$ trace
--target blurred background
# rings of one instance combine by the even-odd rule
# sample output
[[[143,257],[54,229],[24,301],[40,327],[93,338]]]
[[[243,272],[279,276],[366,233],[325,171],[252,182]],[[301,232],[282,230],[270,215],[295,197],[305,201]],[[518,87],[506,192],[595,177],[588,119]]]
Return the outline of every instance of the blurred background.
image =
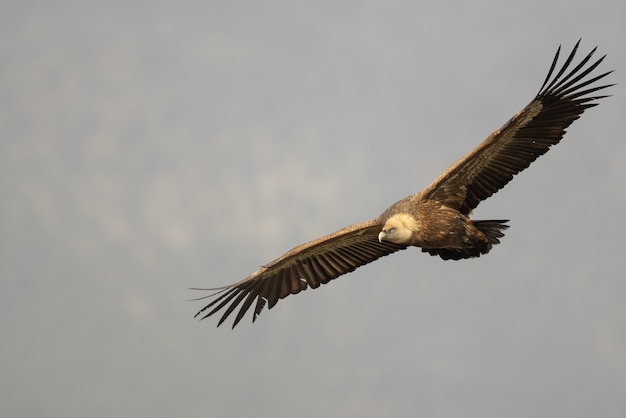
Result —
[[[626,111],[623,1],[611,1],[447,2],[403,1],[81,2],[3,1],[0,24],[0,415],[8,417],[246,417],[370,417],[393,416],[448,417],[622,417],[626,408],[626,280],[624,276],[626,149],[622,124]],[[581,36],[581,56],[599,44],[598,54],[609,54],[599,70],[615,69],[610,97],[573,124],[562,142],[474,212],[475,219],[512,219],[505,238],[486,258],[445,263],[414,248],[385,258],[322,287],[285,299],[252,324],[248,315],[233,332],[230,321],[216,329],[216,317],[200,322],[192,317],[204,304],[187,300],[207,294],[188,288],[220,286],[238,281],[295,245],[378,215],[391,203],[420,190],[530,101],[542,83],[559,44],[567,54]]]

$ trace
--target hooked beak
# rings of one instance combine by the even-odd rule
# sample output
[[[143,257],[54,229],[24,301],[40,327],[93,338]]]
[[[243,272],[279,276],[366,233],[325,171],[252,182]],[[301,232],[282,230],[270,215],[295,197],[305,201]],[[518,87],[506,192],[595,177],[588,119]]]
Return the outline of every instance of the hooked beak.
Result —
[[[382,230],[378,235],[378,239],[381,244],[382,242],[382,240],[385,239],[387,234],[386,231]]]

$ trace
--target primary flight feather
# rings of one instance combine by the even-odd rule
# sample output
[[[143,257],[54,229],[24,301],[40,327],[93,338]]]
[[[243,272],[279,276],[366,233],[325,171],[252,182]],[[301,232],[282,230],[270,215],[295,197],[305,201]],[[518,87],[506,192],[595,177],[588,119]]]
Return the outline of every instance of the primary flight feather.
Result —
[[[253,323],[266,304],[269,310],[281,299],[310,287],[315,288],[374,260],[410,246],[420,247],[422,251],[442,258],[458,260],[487,254],[503,235],[507,220],[474,221],[469,218],[470,213],[483,200],[500,190],[518,173],[562,139],[566,128],[588,108],[596,106],[598,100],[607,96],[593,94],[613,84],[597,85],[610,71],[595,75],[594,71],[603,60],[604,56],[592,62],[596,47],[576,65],[572,65],[580,39],[559,70],[554,74],[560,52],[559,47],[545,80],[538,93],[530,103],[475,148],[447,169],[431,184],[422,191],[396,202],[375,219],[346,227],[333,233],[293,248],[281,257],[263,266],[248,277],[232,285],[204,290],[218,291],[198,299],[215,298],[195,315],[203,319],[223,310],[218,327],[238,308],[233,325],[233,329],[249,309],[253,306]]]

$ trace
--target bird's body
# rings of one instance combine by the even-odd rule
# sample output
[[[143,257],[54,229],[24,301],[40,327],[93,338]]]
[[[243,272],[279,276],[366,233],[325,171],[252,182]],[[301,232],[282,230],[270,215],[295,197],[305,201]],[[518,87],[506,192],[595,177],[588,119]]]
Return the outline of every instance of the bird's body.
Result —
[[[472,221],[468,216],[457,209],[437,200],[431,200],[423,197],[422,192],[402,200],[389,207],[378,219],[382,228],[378,235],[379,242],[384,240],[401,245],[420,247],[425,252],[440,256],[444,259],[457,259],[476,257],[488,253],[493,245],[499,243],[498,239],[503,236],[502,230],[507,229],[506,220]]]
[[[208,310],[203,319],[225,308],[218,326],[239,306],[233,326],[237,325],[247,310],[254,305],[253,322],[266,304],[271,308],[281,299],[310,287],[315,288],[374,260],[410,246],[420,247],[422,251],[448,259],[457,260],[485,255],[504,235],[502,231],[508,227],[505,220],[472,220],[469,215],[476,206],[506,185],[515,175],[526,168],[537,158],[562,139],[566,128],[588,108],[598,105],[597,100],[607,96],[588,96],[611,85],[593,86],[595,82],[606,76],[610,71],[587,78],[605,57],[590,63],[595,48],[568,73],[580,40],[556,75],[552,77],[559,55],[559,48],[546,78],[539,92],[532,101],[505,124],[445,171],[432,183],[422,191],[396,202],[374,219],[347,227],[294,248],[279,258],[262,267],[244,280],[225,287],[210,289],[219,291],[206,297],[216,297],[195,316]]]

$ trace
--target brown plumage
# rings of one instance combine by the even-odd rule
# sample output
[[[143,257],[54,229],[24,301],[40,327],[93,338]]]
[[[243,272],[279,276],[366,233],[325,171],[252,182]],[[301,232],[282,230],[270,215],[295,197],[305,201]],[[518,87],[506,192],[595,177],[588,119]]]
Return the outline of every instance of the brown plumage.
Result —
[[[446,170],[430,185],[422,191],[395,203],[375,219],[349,226],[333,233],[293,248],[281,257],[262,267],[244,280],[225,287],[200,290],[214,290],[218,292],[198,299],[215,298],[197,313],[203,319],[225,309],[219,321],[218,326],[239,306],[232,328],[237,325],[249,308],[253,306],[253,322],[267,303],[269,310],[281,299],[310,287],[315,288],[374,260],[410,246],[422,247],[422,251],[448,259],[458,260],[487,254],[503,235],[507,220],[474,221],[469,219],[470,212],[483,200],[500,190],[518,173],[560,141],[567,127],[587,109],[597,105],[597,100],[608,96],[589,96],[612,85],[593,85],[611,72],[590,76],[605,57],[590,63],[596,47],[578,64],[568,72],[580,42],[579,40],[559,71],[552,77],[559,55],[559,46],[547,76],[537,95],[528,105],[471,151]]]

